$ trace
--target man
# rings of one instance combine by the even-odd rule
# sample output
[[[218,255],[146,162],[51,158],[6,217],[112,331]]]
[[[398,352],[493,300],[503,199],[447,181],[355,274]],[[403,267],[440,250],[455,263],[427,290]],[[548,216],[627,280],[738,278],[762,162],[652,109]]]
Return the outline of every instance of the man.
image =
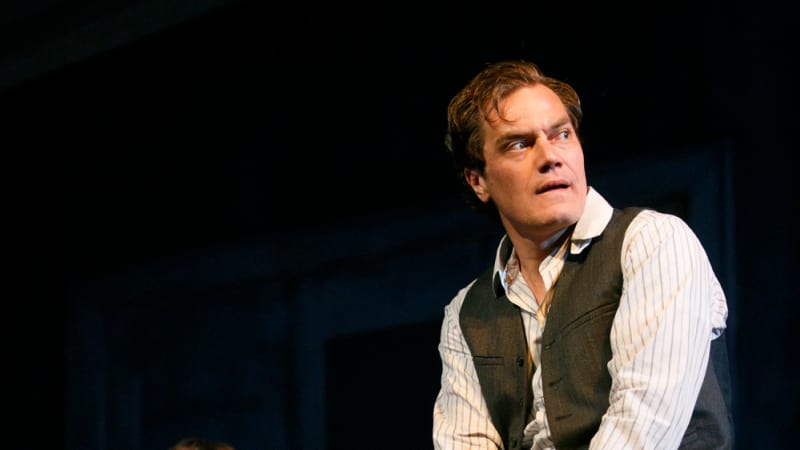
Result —
[[[439,347],[442,364],[441,387],[434,406],[433,440],[435,449],[566,449],[571,448],[616,449],[731,448],[732,430],[726,387],[727,367],[714,367],[710,349],[721,345],[727,317],[726,299],[700,242],[686,223],[676,216],[639,208],[614,209],[587,181],[582,147],[578,134],[582,113],[578,95],[569,84],[544,76],[536,65],[522,60],[491,64],[473,78],[449,103],[446,143],[475,208],[496,215],[505,229],[493,266],[458,292],[445,309]]]

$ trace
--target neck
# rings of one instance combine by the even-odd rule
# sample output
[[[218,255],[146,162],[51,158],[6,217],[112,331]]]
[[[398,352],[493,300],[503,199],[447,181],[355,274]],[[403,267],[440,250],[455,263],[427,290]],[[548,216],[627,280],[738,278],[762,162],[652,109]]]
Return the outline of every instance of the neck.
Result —
[[[560,246],[569,236],[574,225],[560,229],[555,233],[542,239],[532,239],[512,232],[508,232],[510,238],[520,262],[521,268],[525,271],[529,271],[538,272],[539,266],[544,259],[556,248]]]

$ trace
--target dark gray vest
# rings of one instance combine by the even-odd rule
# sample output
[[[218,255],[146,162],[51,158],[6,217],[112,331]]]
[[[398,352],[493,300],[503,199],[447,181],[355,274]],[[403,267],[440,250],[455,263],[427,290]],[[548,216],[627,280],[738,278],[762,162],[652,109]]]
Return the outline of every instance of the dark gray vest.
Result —
[[[611,381],[606,365],[611,358],[610,331],[621,295],[622,275],[619,262],[625,230],[641,208],[616,209],[608,227],[580,255],[569,255],[555,288],[542,341],[542,369],[544,394],[548,421],[554,443],[559,450],[587,448],[608,406]],[[532,401],[531,378],[533,370],[519,308],[508,300],[500,283],[490,268],[480,276],[467,294],[460,313],[462,331],[471,351],[483,394],[493,423],[500,433],[506,449],[520,448],[524,429]],[[712,342],[712,355],[692,418],[681,445],[681,449],[732,449],[733,432],[731,414],[727,353],[724,335]]]

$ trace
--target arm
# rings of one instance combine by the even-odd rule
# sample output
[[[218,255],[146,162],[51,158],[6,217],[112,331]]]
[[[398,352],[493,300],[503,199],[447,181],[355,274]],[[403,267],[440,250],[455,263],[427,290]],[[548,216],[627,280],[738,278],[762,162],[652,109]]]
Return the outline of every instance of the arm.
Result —
[[[678,217],[645,210],[631,224],[626,234],[622,255],[623,289],[619,307],[611,331],[612,358],[608,365],[612,380],[609,407],[591,444],[591,449],[631,449],[678,448],[690,420],[708,363],[710,343],[725,326],[727,311],[724,295],[700,242],[688,226]]]
[[[445,308],[438,348],[442,364],[441,387],[434,404],[433,419],[433,438],[434,450],[502,449],[502,439],[491,422],[469,349],[461,331],[459,320],[459,312],[467,288],[464,288]]]

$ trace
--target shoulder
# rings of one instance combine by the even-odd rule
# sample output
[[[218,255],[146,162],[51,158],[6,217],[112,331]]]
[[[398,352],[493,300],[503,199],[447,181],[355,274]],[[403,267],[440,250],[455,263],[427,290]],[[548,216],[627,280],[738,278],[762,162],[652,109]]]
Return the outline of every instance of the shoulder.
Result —
[[[458,290],[455,296],[444,306],[444,316],[441,324],[439,345],[440,351],[448,350],[454,354],[468,355],[469,351],[466,342],[464,338],[460,320],[461,310],[468,291],[478,278]]]
[[[445,316],[458,316],[466,298],[467,294],[474,284],[477,282],[478,278],[476,278],[471,281],[465,286],[459,289],[456,294],[445,307]]]
[[[702,251],[702,245],[692,229],[685,220],[674,214],[661,212],[653,209],[642,209],[630,223],[626,230],[623,242],[623,258],[633,253],[640,255],[650,254],[660,251],[691,253]]]
[[[641,238],[643,235],[653,237],[659,236],[665,238],[674,235],[694,235],[694,233],[688,224],[680,217],[676,215],[662,212],[652,209],[643,208],[632,220],[626,231],[626,237],[631,238]]]

